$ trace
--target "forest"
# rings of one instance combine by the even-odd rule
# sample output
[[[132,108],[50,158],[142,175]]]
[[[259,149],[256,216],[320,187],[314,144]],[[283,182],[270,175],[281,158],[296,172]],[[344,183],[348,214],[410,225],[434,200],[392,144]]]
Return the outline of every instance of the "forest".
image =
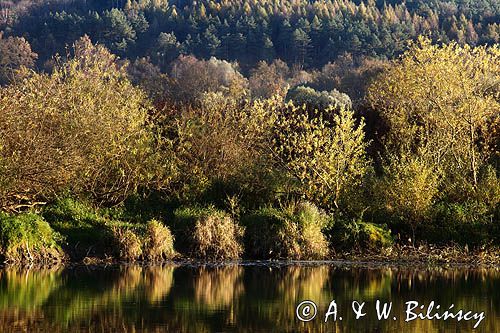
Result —
[[[500,38],[500,4],[494,0],[453,0],[449,1],[435,0],[383,0],[355,1],[337,0],[315,1],[266,0],[262,1],[227,0],[223,1],[147,0],[66,0],[44,1],[9,1],[1,0],[2,14],[0,22],[3,30],[14,36],[23,36],[39,56],[38,65],[43,68],[55,53],[64,54],[67,46],[86,33],[94,42],[104,45],[113,53],[125,58],[149,57],[154,64],[166,71],[171,61],[181,54],[207,59],[213,56],[228,61],[237,61],[245,72],[261,61],[270,61],[277,59],[302,68],[320,68],[347,52],[355,56],[365,56],[388,60],[400,55],[406,46],[406,41],[423,34],[434,41],[445,42],[454,41],[472,46],[498,43]]]
[[[473,254],[476,258],[500,258],[500,3],[493,0],[471,1],[461,0],[355,1],[343,0],[185,1],[177,0],[103,1],[88,0],[30,1],[0,1],[0,256],[5,262],[92,261],[98,260],[155,261],[183,258],[218,261],[240,259],[328,259],[351,255],[375,255],[395,259],[426,254],[437,260],[449,253],[455,261]]]

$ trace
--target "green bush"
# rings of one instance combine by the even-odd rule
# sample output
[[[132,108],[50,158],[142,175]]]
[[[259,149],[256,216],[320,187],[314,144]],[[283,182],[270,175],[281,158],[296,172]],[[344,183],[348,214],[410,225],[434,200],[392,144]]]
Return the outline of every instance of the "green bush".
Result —
[[[44,262],[56,260],[62,260],[64,256],[59,245],[62,240],[61,236],[51,228],[49,224],[40,216],[32,213],[28,213],[12,216],[0,212],[0,254],[6,262]]]
[[[239,259],[243,252],[242,240],[244,229],[240,226],[226,213],[209,206],[208,208],[182,208],[175,211],[175,225],[181,241],[181,247],[193,257],[201,259],[216,260]]]
[[[433,221],[421,229],[420,234],[422,239],[432,243],[445,244],[453,242],[462,245],[476,246],[486,244],[492,241],[498,242],[498,238],[495,233],[495,213],[483,202],[478,202],[473,200],[462,203],[443,203],[436,204],[433,210]]]
[[[290,205],[283,210],[279,210],[274,208],[263,208],[243,218],[243,224],[247,227],[246,236],[246,247],[249,256],[256,258],[293,259],[320,259],[328,256],[328,243],[322,231],[328,222],[328,216],[311,203],[301,203]]]
[[[43,215],[48,222],[60,222],[64,221],[69,222],[76,226],[80,226],[84,227],[87,225],[95,225],[104,223],[104,218],[98,214],[97,209],[93,208],[92,205],[82,200],[77,200],[70,197],[65,197],[57,200],[43,210]]]
[[[335,249],[344,250],[366,250],[374,252],[379,252],[386,248],[390,247],[394,242],[390,231],[386,225],[382,225],[356,220],[349,221],[343,221],[337,222],[331,230],[331,237],[332,245]]]
[[[87,256],[103,255],[113,250],[111,246],[112,234],[106,224],[106,220],[99,212],[88,203],[70,198],[62,198],[49,205],[42,211],[42,215],[50,224],[52,228],[64,236],[66,242],[64,245],[65,250],[69,253],[72,258],[77,260]]]
[[[58,200],[46,208],[43,213],[46,218],[54,228],[67,238],[66,250],[78,260],[86,256],[107,256],[111,255],[124,261],[134,261],[140,259],[151,261],[157,261],[174,258],[175,252],[173,246],[173,237],[169,228],[162,225],[157,220],[151,220],[147,223],[130,223],[130,215],[127,211],[118,208],[98,209],[83,201],[70,198],[64,198]],[[139,221],[143,221],[142,215]]]

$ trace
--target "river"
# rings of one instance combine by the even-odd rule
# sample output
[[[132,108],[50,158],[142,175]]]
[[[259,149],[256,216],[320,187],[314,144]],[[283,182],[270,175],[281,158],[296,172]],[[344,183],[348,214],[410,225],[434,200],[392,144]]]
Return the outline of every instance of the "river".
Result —
[[[356,264],[341,262],[245,262],[240,264],[208,265],[183,263],[151,266],[135,265],[85,266],[41,268],[27,268],[5,267],[0,270],[0,332],[429,332],[470,332],[477,323],[476,332],[500,332],[500,268],[430,267],[414,265],[398,266]],[[434,308],[430,315],[448,310],[456,316],[447,320],[432,318],[408,320],[408,306],[417,305],[411,301],[419,303],[412,313],[425,315],[432,301]],[[378,317],[377,302],[380,310],[384,304],[392,309],[386,319]],[[310,309],[296,308],[302,301],[311,301],[302,304]],[[456,315],[457,310],[463,310],[460,321]],[[480,313],[484,316],[478,324]]]

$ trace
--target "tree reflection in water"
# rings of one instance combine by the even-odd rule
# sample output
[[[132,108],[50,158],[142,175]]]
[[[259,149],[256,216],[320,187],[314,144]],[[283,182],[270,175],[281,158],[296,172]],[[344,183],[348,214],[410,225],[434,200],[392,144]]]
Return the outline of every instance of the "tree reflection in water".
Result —
[[[500,270],[494,269],[382,267],[377,268],[310,264],[261,264],[187,266],[189,265],[86,267],[38,269],[5,268],[0,271],[0,332],[28,331],[33,332],[192,332],[234,331],[241,332],[348,332],[354,331],[373,332],[452,332],[471,329],[474,323],[419,320],[409,323],[404,322],[404,301],[415,300],[427,305],[432,300],[445,307],[455,303],[455,309],[469,309],[475,311],[485,311],[486,318],[479,327],[478,332],[494,332],[500,327]],[[304,299],[312,300],[318,305],[319,313],[316,319],[307,323],[301,323],[295,317],[295,306]],[[386,302],[393,302],[393,314],[398,320],[377,321],[373,305],[377,299]],[[332,298],[336,300],[342,321],[323,323],[324,315]],[[352,300],[366,301],[367,317],[357,321],[349,307]]]

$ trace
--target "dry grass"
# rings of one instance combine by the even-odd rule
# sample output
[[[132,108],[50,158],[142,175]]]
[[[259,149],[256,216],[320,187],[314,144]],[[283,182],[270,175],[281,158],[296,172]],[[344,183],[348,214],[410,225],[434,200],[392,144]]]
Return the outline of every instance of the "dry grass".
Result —
[[[176,253],[173,246],[174,238],[169,228],[163,225],[156,220],[152,220],[145,225],[132,225],[121,222],[114,222],[116,225],[111,226],[111,232],[116,248],[115,254],[120,260],[129,261],[135,261],[141,259],[145,261],[155,262],[169,260],[175,257]]]
[[[134,261],[140,258],[142,254],[142,244],[140,239],[130,228],[122,226],[114,226],[112,229],[113,238],[117,248],[117,253],[118,257],[122,260],[129,261]]]
[[[322,228],[326,225],[328,218],[326,214],[311,203],[305,202],[297,205],[296,210],[296,214],[300,224],[302,233],[300,238],[301,240],[301,257],[307,259],[324,259],[329,253],[329,245],[327,240],[322,231]]]
[[[245,223],[247,226],[247,249],[250,255],[256,258],[292,259],[301,260],[309,260],[325,258],[329,253],[329,245],[327,240],[322,231],[326,224],[328,219],[327,215],[311,203],[306,203],[292,204],[282,210],[271,208],[264,208],[245,218]]]
[[[232,220],[230,216],[220,211],[212,210],[211,212],[201,215],[196,221],[192,238],[192,254],[194,257],[212,260],[226,260],[239,259],[244,250],[241,241],[243,235],[244,229]]]
[[[144,251],[143,255],[145,260],[152,261],[157,261],[168,260],[173,258],[177,255],[174,249],[174,238],[169,228],[163,225],[156,220],[151,220],[147,225],[146,230],[146,234],[144,244]]]

